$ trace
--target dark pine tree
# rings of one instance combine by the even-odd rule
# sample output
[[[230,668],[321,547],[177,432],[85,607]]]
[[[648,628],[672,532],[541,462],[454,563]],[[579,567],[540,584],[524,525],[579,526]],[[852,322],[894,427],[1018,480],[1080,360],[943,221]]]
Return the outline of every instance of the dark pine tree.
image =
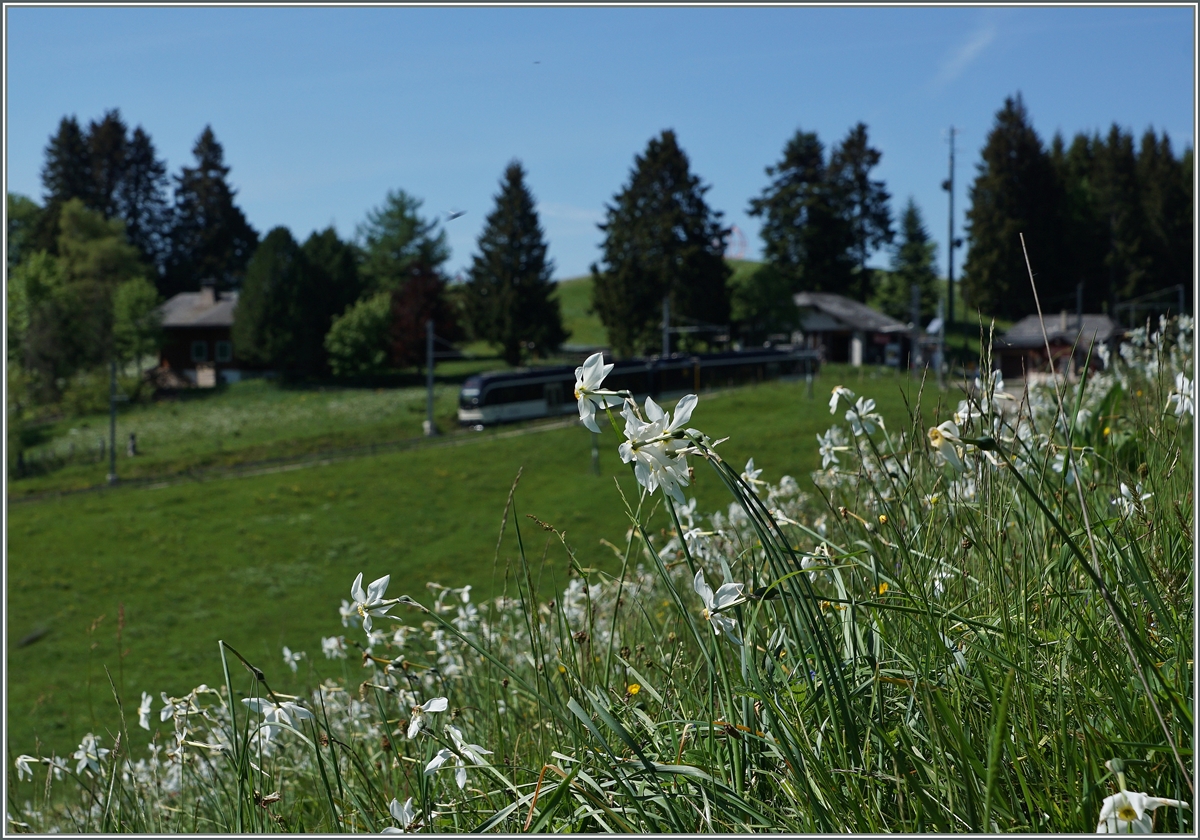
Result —
[[[1020,95],[1006,99],[987,138],[976,178],[969,190],[970,206],[967,212],[967,232],[970,245],[964,269],[963,291],[966,304],[987,314],[1016,320],[1036,310],[1019,234],[1023,233],[1043,306],[1073,300],[1074,290],[1065,279],[1062,268],[1059,186],[1053,164],[1030,121]]]
[[[89,206],[102,214],[106,220],[121,215],[118,194],[126,176],[128,149],[128,130],[117,108],[105,113],[100,121],[93,121],[89,124],[86,138],[91,164],[93,184],[92,196]]]
[[[305,316],[305,309],[309,302],[314,274],[303,251],[286,227],[275,227],[259,244],[247,266],[238,301],[237,313],[232,330],[232,338],[240,356],[250,361],[272,366],[287,374],[304,374],[316,371],[323,335],[315,336]]]
[[[166,298],[180,291],[196,290],[203,279],[212,278],[223,289],[238,287],[258,242],[258,236],[234,201],[235,192],[226,181],[230,168],[223,163],[223,150],[210,127],[206,127],[194,145],[195,167],[183,167],[181,175],[176,176],[175,201],[170,238],[170,250],[160,291]]]
[[[593,264],[593,306],[607,330],[610,343],[618,354],[627,355],[660,347],[662,300],[669,298],[672,322],[689,321],[712,325],[729,323],[730,299],[726,281],[732,273],[723,256],[729,230],[720,225],[721,213],[710,209],[703,198],[709,187],[689,171],[689,163],[672,130],[665,130],[659,138],[651,139],[643,155],[636,157],[630,180],[607,209],[607,220],[598,227],[605,232],[603,270]]]
[[[57,254],[57,241],[59,233],[59,219],[62,205],[73,198],[80,198],[86,206],[92,206],[94,198],[94,184],[90,152],[87,141],[75,117],[62,118],[58,131],[50,139],[45,151],[45,161],[41,175],[45,191],[43,205],[44,209],[33,234],[34,250],[44,250]]]
[[[563,327],[560,308],[552,279],[553,265],[546,257],[547,247],[536,211],[534,199],[526,186],[524,169],[517,160],[506,168],[494,210],[490,213],[478,241],[479,253],[473,257],[465,293],[469,321],[474,336],[500,346],[506,361],[515,367],[529,353],[545,356],[559,348],[568,335]]]
[[[1105,263],[1108,241],[1106,226],[1099,225],[1093,176],[1096,153],[1095,144],[1089,135],[1078,134],[1068,147],[1058,134],[1051,143],[1050,158],[1060,185],[1061,261],[1064,290],[1073,290],[1082,285],[1085,311],[1099,312],[1109,300],[1108,272]]]
[[[935,314],[939,295],[938,276],[935,266],[936,243],[932,241],[917,203],[910,197],[900,218],[900,238],[893,251],[890,271],[879,284],[875,303],[883,312],[902,321],[910,321],[912,317],[911,291],[913,284],[919,288],[920,318],[923,323]]]
[[[870,296],[873,284],[873,272],[865,265],[869,255],[893,240],[892,222],[889,205],[890,196],[883,181],[871,179],[871,172],[879,163],[883,155],[869,144],[866,125],[860,122],[852,128],[840,144],[832,150],[829,168],[829,179],[835,202],[850,228],[853,241],[852,252],[855,261],[854,296],[865,303]]]
[[[120,183],[116,195],[118,214],[124,219],[126,236],[139,251],[144,261],[161,272],[167,252],[170,216],[166,195],[167,171],[165,162],[157,158],[151,137],[138,125],[126,146],[124,177]]]
[[[1097,137],[1093,142],[1095,153],[1091,178],[1098,235],[1104,240],[1105,270],[1110,305],[1151,290],[1152,257],[1138,174],[1137,158],[1132,134],[1113,124],[1106,138]]]
[[[1175,157],[1168,135],[1164,132],[1160,140],[1151,129],[1143,135],[1137,159],[1137,171],[1151,262],[1151,290],[1163,290],[1179,284],[1190,290],[1193,282],[1193,213],[1191,172],[1185,172],[1185,161]]]
[[[766,168],[766,174],[773,179],[760,197],[750,202],[749,214],[764,218],[760,234],[763,240],[765,261],[789,283],[793,291],[830,291],[844,293],[853,288],[854,273],[854,232],[830,183],[822,145],[816,134],[798,130],[785,146],[782,159],[776,164]]]

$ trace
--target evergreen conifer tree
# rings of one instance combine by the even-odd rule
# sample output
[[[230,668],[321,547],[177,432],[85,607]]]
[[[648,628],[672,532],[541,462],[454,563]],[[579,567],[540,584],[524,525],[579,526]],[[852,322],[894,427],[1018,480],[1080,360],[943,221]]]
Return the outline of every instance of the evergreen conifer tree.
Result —
[[[89,206],[102,214],[106,220],[120,215],[118,193],[125,179],[127,164],[127,151],[128,130],[117,108],[105,113],[99,122],[93,121],[89,124],[86,137],[92,172],[92,194]]]
[[[832,152],[829,167],[829,179],[835,202],[849,226],[855,265],[854,296],[864,303],[871,296],[874,275],[865,263],[872,252],[893,240],[892,222],[889,205],[890,196],[883,181],[871,179],[871,172],[879,163],[883,155],[869,144],[866,124],[859,122]]]
[[[593,306],[607,330],[610,342],[617,353],[627,355],[660,347],[662,300],[668,297],[673,321],[688,320],[712,325],[729,323],[730,301],[726,281],[732,272],[722,257],[729,231],[720,225],[721,213],[710,209],[703,198],[709,187],[689,171],[689,163],[672,130],[665,130],[660,137],[651,139],[644,153],[636,158],[629,182],[607,208],[607,220],[598,227],[605,232],[603,270],[593,264]]]
[[[220,289],[237,288],[258,242],[258,236],[234,202],[235,192],[226,181],[230,168],[223,162],[223,150],[210,127],[206,126],[192,150],[197,164],[193,167],[184,167],[180,175],[176,176],[175,201],[170,237],[170,250],[161,292],[167,297],[180,291],[195,291],[204,279],[213,278]]]
[[[62,117],[57,133],[50,138],[45,151],[45,161],[41,175],[45,191],[42,216],[38,223],[34,238],[37,248],[56,254],[59,231],[59,215],[64,204],[73,198],[80,198],[86,206],[92,206],[94,186],[90,153],[87,141],[75,117]]]
[[[1064,291],[1072,291],[1082,284],[1085,311],[1098,312],[1108,300],[1108,271],[1104,264],[1109,239],[1105,232],[1107,225],[1101,226],[1097,214],[1095,184],[1092,176],[1095,166],[1095,142],[1087,134],[1078,134],[1068,147],[1058,134],[1051,143],[1050,158],[1060,185],[1060,208],[1061,230],[1060,251]]]
[[[388,191],[383,205],[368,212],[365,222],[358,227],[357,236],[363,256],[360,270],[368,293],[372,294],[383,291],[391,292],[403,285],[411,274],[410,269],[416,262],[436,270],[451,256],[445,232],[438,229],[437,222],[424,219],[419,212],[423,201],[400,190]]]
[[[557,349],[567,337],[552,279],[553,265],[546,257],[547,248],[532,196],[525,184],[525,173],[520,163],[514,160],[505,171],[495,208],[489,215],[478,241],[479,253],[473,257],[465,292],[469,322],[474,336],[500,346],[506,361],[512,365],[520,364],[524,355],[534,353],[543,357]]]
[[[167,254],[170,218],[169,208],[166,197],[167,171],[165,163],[158,158],[151,139],[142,127],[137,126],[127,144],[124,175],[116,194],[118,213],[124,219],[126,235],[131,243],[138,249],[146,263],[156,268],[156,274],[162,270]]]
[[[921,212],[914,200],[910,197],[900,218],[900,237],[894,248],[889,272],[881,279],[874,303],[881,311],[901,321],[910,321],[912,317],[911,289],[914,284],[919,288],[920,318],[923,324],[935,314],[939,295],[938,276],[935,267],[936,246],[924,224]]]
[[[1133,135],[1114,124],[1104,139],[1098,137],[1093,141],[1095,153],[1091,175],[1098,233],[1104,242],[1105,266],[1110,304],[1145,293],[1152,288],[1150,280],[1152,265],[1147,233],[1147,222],[1142,200]]]
[[[748,213],[763,218],[761,233],[766,261],[787,280],[793,291],[830,291],[844,293],[853,287],[854,233],[829,178],[823,146],[815,133],[798,130],[785,146],[782,159],[776,164],[766,168],[766,174],[773,179],[760,197],[751,201]]]
[[[1059,186],[1051,160],[1031,123],[1021,96],[1007,98],[984,145],[976,179],[971,186],[967,223],[969,250],[964,268],[963,291],[966,304],[987,314],[1016,319],[1036,310],[1020,239],[1023,233],[1042,302],[1064,300],[1075,291],[1064,283],[1062,268]]]
[[[1155,291],[1179,284],[1189,287],[1193,284],[1192,248],[1193,226],[1192,183],[1190,173],[1185,174],[1185,162],[1174,155],[1168,135],[1164,132],[1160,139],[1151,129],[1143,135],[1137,158],[1137,171],[1151,263],[1150,285]]]
[[[314,336],[304,316],[304,309],[311,291],[313,272],[304,253],[287,228],[280,226],[271,230],[258,247],[248,264],[238,301],[237,313],[232,330],[232,339],[239,356],[250,361],[270,365],[288,374],[312,372],[317,366],[317,355],[324,352],[322,346],[323,335]]]

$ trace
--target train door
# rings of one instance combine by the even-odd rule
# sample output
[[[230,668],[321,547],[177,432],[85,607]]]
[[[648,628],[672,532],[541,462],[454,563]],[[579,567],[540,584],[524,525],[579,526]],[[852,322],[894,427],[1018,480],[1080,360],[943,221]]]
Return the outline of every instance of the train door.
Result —
[[[544,395],[547,414],[557,414],[562,412],[563,394],[564,391],[562,382],[551,382],[544,385]]]

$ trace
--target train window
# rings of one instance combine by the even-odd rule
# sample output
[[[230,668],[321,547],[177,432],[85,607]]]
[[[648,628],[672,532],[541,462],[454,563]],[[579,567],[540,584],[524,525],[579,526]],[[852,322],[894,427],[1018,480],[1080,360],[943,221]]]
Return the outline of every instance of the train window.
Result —
[[[542,383],[533,384],[517,382],[510,383],[498,383],[493,385],[485,390],[482,401],[486,405],[492,405],[539,400],[543,399],[544,395]]]

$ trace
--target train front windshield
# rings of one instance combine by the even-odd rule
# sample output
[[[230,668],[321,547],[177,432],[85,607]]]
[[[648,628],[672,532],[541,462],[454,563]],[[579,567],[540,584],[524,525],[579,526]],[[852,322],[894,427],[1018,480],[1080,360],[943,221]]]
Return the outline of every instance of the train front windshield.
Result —
[[[472,376],[465,381],[460,394],[460,407],[466,409],[477,407],[480,401],[479,397],[481,389],[481,378],[477,376]]]

